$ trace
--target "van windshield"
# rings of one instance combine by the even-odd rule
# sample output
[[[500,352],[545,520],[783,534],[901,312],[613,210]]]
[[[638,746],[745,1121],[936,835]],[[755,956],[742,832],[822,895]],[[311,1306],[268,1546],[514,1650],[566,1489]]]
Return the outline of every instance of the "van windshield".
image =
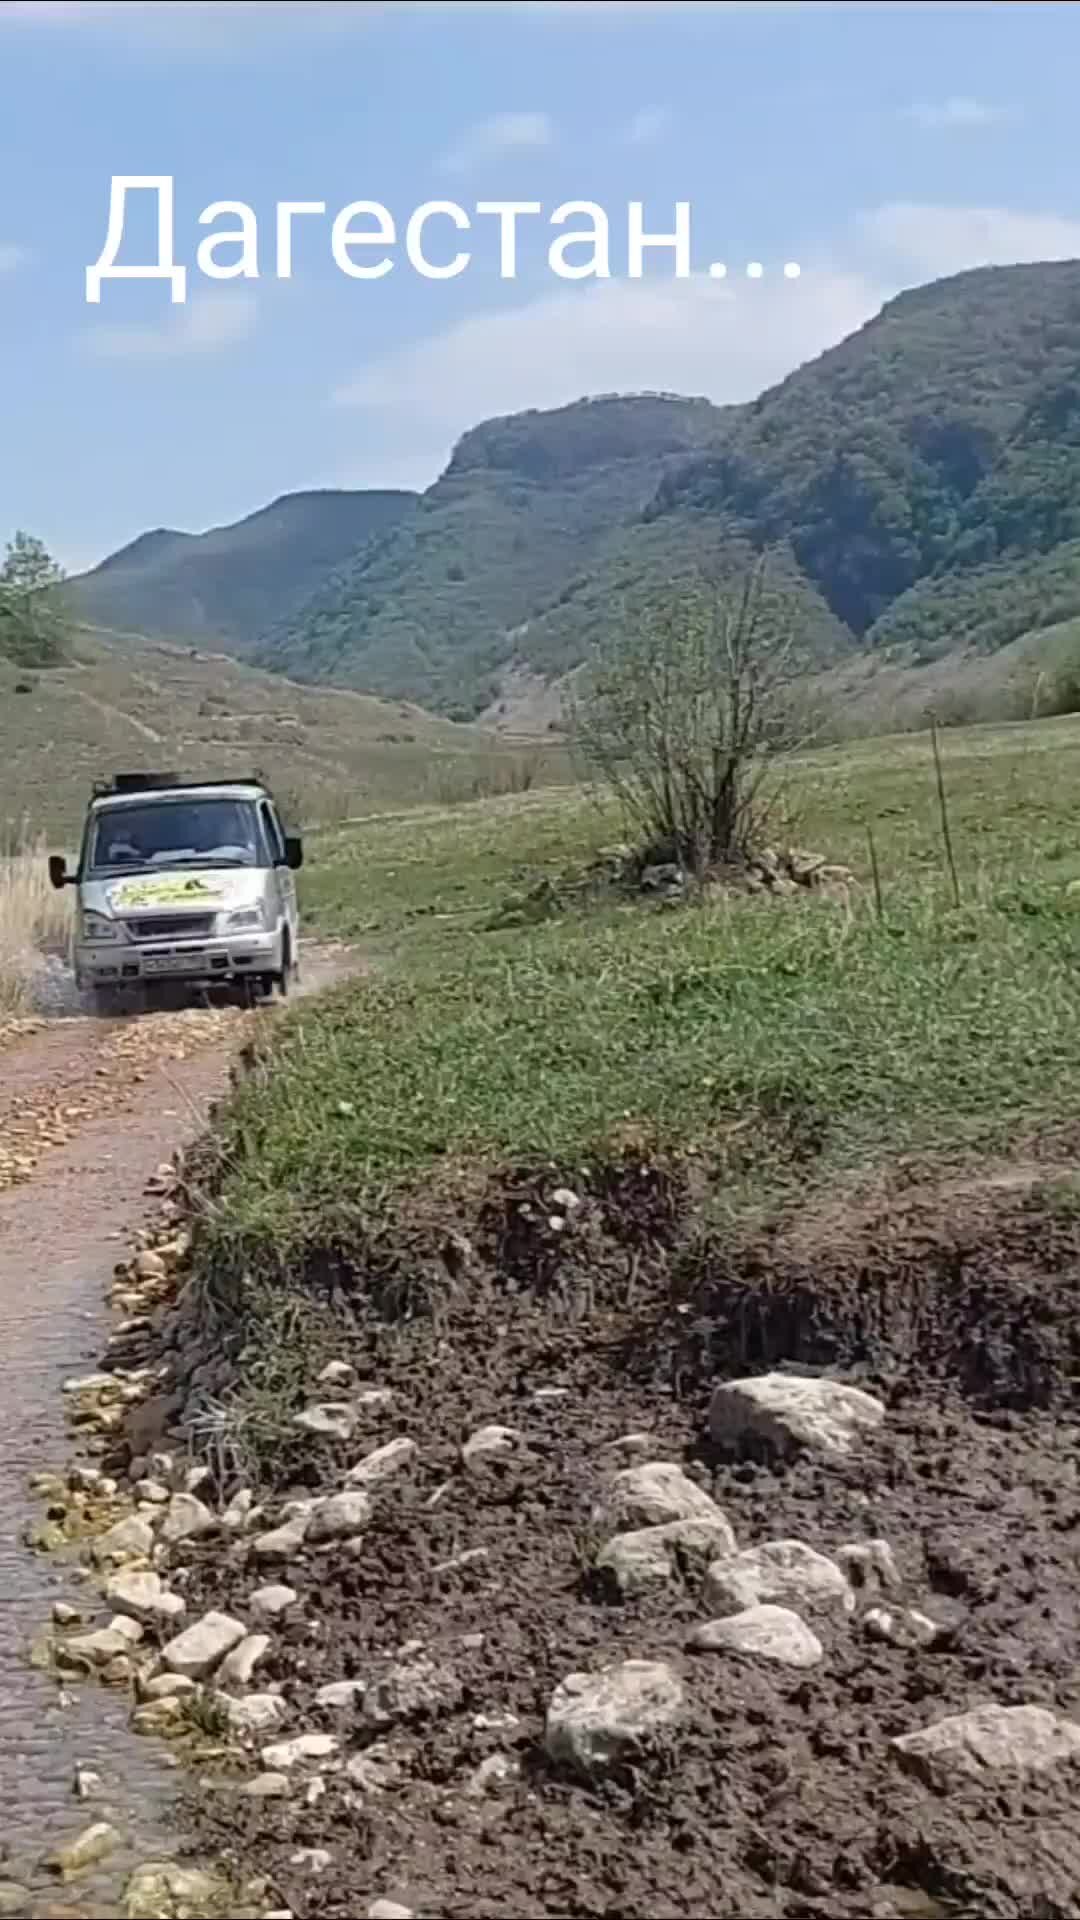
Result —
[[[134,804],[102,811],[93,824],[86,868],[93,874],[164,867],[252,866],[260,861],[261,840],[256,810],[250,802],[222,798],[195,801]]]

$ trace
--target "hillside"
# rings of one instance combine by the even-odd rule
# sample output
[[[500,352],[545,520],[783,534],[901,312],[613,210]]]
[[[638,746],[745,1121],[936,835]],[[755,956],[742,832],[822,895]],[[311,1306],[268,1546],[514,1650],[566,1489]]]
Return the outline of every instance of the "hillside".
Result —
[[[304,548],[308,592],[298,582],[288,539],[274,542],[275,610],[256,635],[257,596],[232,602],[230,633],[219,642],[266,667],[309,683],[349,686],[412,701],[461,720],[548,726],[558,713],[557,686],[641,593],[661,592],[702,565],[721,572],[729,555],[744,549],[783,549],[812,649],[825,662],[861,650],[918,664],[961,647],[986,652],[1080,612],[1080,261],[973,270],[902,293],[857,332],[745,406],[724,408],[674,395],[605,396],[485,422],[463,437],[437,483],[347,548],[318,574],[313,534]],[[198,541],[154,534],[97,570],[98,591],[109,601],[112,580],[140,581],[158,597],[154,622],[160,631],[170,579],[201,580],[215,552],[230,568],[266,520],[261,516]],[[384,500],[388,496],[299,496],[313,524],[331,499]]]
[[[1064,544],[1078,533],[1076,373],[1080,366],[1080,264],[1068,262],[968,272],[901,294],[864,327],[746,407],[723,409],[659,399],[605,400],[493,422],[469,434],[409,525],[359,558],[294,616],[278,623],[257,652],[262,662],[307,676],[412,693],[438,706],[492,717],[523,673],[539,686],[579,664],[626,596],[671,581],[739,536],[759,546],[785,542],[806,580],[806,617],[821,651],[853,643],[946,648],[960,614],[964,640],[1003,645],[1033,626],[1080,610],[1080,551]],[[662,467],[648,500],[644,482]]]
[[[180,640],[212,641],[241,656],[249,652],[260,632],[303,602],[326,576],[369,540],[384,533],[414,510],[416,495],[399,491],[327,491],[287,494],[239,522],[195,535],[163,528],[148,532],[69,584],[69,600],[81,618],[93,624]]]
[[[72,637],[77,662],[37,674],[0,659],[0,838],[8,841],[23,821],[54,836],[73,836],[93,779],[125,766],[169,766],[188,774],[262,772],[302,822],[333,819],[498,789],[522,778],[523,755],[509,743],[500,747],[489,735],[433,718],[412,705],[386,703],[354,693],[304,688],[226,658],[161,642],[81,630]],[[553,753],[531,773],[543,777],[558,766]]]
[[[598,398],[548,412],[531,412],[488,422],[463,436],[443,477],[424,495],[416,513],[328,582],[296,616],[279,621],[256,651],[259,663],[307,678],[400,693],[463,717],[477,713],[496,692],[498,670],[514,652],[516,631],[594,575],[609,539],[626,524],[637,523],[671,462],[718,441],[729,414],[702,400],[648,395]],[[556,670],[567,649],[558,641],[545,669]]]

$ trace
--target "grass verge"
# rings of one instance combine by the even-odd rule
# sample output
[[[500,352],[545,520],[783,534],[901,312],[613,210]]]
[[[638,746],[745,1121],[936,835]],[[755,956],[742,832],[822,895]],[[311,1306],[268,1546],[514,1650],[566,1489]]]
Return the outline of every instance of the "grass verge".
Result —
[[[34,843],[20,836],[10,853],[0,856],[0,1017],[26,1015],[31,1009],[42,953],[63,951],[70,936],[70,902],[51,888],[47,871],[47,850],[43,842]]]
[[[943,866],[932,765],[925,740],[809,756],[794,770],[779,827],[866,873],[866,828],[873,827],[883,876],[884,919],[864,885],[850,911],[825,902],[734,900],[656,913],[635,905],[559,913],[544,925],[493,932],[493,909],[540,879],[579,869],[618,825],[574,796],[531,795],[471,808],[381,820],[325,839],[306,883],[308,916],[326,932],[371,935],[395,961],[379,980],[345,988],[289,1018],[274,1041],[269,1067],[239,1091],[220,1119],[220,1167],[210,1229],[215,1259],[289,1258],[327,1232],[342,1233],[402,1189],[463,1162],[552,1161],[569,1174],[636,1141],[665,1154],[692,1154],[709,1167],[714,1205],[778,1199],[812,1169],[817,1178],[905,1149],[992,1148],[1072,1101],[1080,1087],[1080,919],[1070,881],[1080,870],[1071,824],[1080,795],[1072,722],[971,732],[945,762],[962,897],[957,911]]]

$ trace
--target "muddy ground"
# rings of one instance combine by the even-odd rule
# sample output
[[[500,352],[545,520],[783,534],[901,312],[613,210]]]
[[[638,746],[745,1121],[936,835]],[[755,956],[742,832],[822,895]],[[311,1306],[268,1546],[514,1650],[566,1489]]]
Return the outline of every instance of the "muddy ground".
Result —
[[[468,1232],[471,1251],[449,1242],[439,1286],[413,1232],[396,1272],[366,1270],[338,1259],[306,1275],[308,1293],[333,1293],[339,1355],[354,1362],[363,1385],[393,1389],[390,1408],[365,1414],[352,1441],[302,1441],[272,1462],[278,1492],[331,1488],[368,1448],[402,1434],[419,1442],[416,1468],[384,1489],[360,1547],[306,1548],[286,1567],[254,1569],[241,1548],[212,1538],[177,1550],[189,1603],[243,1615],[253,1587],[284,1578],[301,1596],[257,1678],[290,1702],[284,1733],[325,1727],[344,1739],[340,1760],[292,1778],[290,1797],[256,1802],[212,1780],[191,1793],[193,1833],[244,1872],[268,1872],[281,1902],[302,1919],[363,1914],[381,1898],[439,1920],[693,1916],[980,1916],[980,1920],[1060,1920],[1080,1914],[1080,1773],[1063,1765],[1036,1781],[1005,1777],[940,1795],[899,1770],[888,1739],[977,1705],[1035,1703],[1080,1720],[1080,1482],[1077,1471],[1080,1224],[1022,1174],[845,1200],[813,1220],[794,1218],[748,1245],[680,1245],[678,1182],[631,1174],[555,1236],[544,1191],[504,1180],[443,1225]],[[877,1535],[892,1544],[910,1603],[949,1629],[933,1650],[909,1651],[873,1641],[857,1620],[812,1616],[826,1658],[807,1672],[687,1647],[704,1609],[692,1585],[619,1601],[596,1581],[590,1511],[613,1470],[643,1458],[678,1460],[718,1499],[742,1546],[792,1536],[824,1552]],[[711,1380],[779,1364],[824,1368],[884,1396],[888,1419],[845,1463],[805,1457],[787,1466],[713,1456],[704,1436]],[[689,1685],[690,1720],[654,1758],[602,1786],[584,1787],[559,1774],[543,1755],[544,1712],[566,1674],[627,1657],[671,1660]],[[390,1662],[421,1650],[457,1676],[458,1696],[431,1718],[381,1731],[313,1704],[318,1686],[343,1679],[375,1680]],[[481,1468],[462,1465],[462,1441],[488,1421],[519,1428],[524,1444]],[[366,1752],[374,1763],[359,1790],[341,1763]],[[481,1787],[476,1768],[504,1755],[510,1771]]]

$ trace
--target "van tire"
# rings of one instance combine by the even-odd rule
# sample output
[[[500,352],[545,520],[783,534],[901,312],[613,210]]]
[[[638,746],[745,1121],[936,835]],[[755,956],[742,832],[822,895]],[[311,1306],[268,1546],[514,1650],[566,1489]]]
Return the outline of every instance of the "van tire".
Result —
[[[280,971],[272,976],[273,983],[282,998],[287,998],[296,975],[296,968],[292,952],[291,937],[287,927],[282,934],[282,965]]]

